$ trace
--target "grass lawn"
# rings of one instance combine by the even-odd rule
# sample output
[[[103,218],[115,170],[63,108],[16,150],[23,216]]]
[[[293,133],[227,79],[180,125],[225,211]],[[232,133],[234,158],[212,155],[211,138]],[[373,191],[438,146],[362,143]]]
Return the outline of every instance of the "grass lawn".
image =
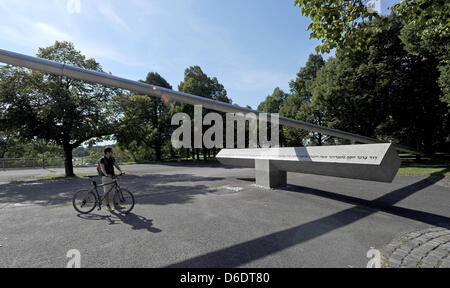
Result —
[[[427,176],[431,175],[450,176],[450,154],[439,154],[433,157],[422,157],[418,162],[413,154],[399,154],[402,161],[402,164],[397,175],[404,176]],[[44,176],[12,179],[12,182],[21,182],[43,180],[51,180],[65,178],[65,174],[59,174],[55,175],[50,175]],[[187,158],[182,158],[163,161],[162,163],[179,162],[179,163],[186,162],[194,162],[201,165],[203,163],[208,164],[212,161],[216,161],[213,159],[209,159],[205,162],[201,156],[201,160],[195,160],[185,157]],[[92,176],[95,171],[92,173],[77,173],[76,177],[81,178],[87,176]],[[137,163],[131,161],[129,162],[120,163],[120,165],[132,165]],[[151,163],[157,163],[156,161]]]
[[[401,167],[397,175],[418,176],[439,175],[450,176],[450,168],[449,166],[445,167],[438,167],[416,166],[411,166],[409,167]]]
[[[56,174],[54,175],[39,176],[33,177],[15,178],[10,181],[14,183],[23,182],[33,181],[46,180],[52,180],[66,178],[65,174]],[[87,176],[91,176],[95,173],[77,173],[76,178],[81,178]]]
[[[433,175],[437,175],[450,176],[450,156],[445,154],[439,154],[432,158],[428,157],[422,157],[418,162],[413,155],[407,154],[399,154],[402,161],[402,165],[397,175],[423,176]]]

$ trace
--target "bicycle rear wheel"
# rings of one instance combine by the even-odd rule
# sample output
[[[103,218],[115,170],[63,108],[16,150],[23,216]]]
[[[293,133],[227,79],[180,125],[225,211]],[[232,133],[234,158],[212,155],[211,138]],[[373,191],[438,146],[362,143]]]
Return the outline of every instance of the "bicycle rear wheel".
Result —
[[[73,206],[75,210],[82,214],[87,214],[93,211],[95,208],[97,204],[97,198],[94,192],[87,190],[81,190],[77,192],[76,192],[73,198]]]
[[[125,214],[129,214],[132,210],[133,209],[135,204],[135,200],[133,194],[129,191],[126,189],[122,189],[122,188],[117,190],[113,199],[114,199],[114,205],[116,210],[120,212]]]

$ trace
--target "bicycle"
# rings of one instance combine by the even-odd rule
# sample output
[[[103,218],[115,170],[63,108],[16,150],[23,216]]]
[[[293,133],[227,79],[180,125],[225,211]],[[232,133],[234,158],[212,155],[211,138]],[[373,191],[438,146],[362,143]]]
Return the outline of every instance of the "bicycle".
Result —
[[[82,214],[88,214],[92,212],[97,205],[99,211],[101,210],[103,201],[107,195],[109,196],[112,191],[115,190],[113,200],[114,207],[119,211],[124,214],[129,214],[134,207],[135,203],[135,199],[132,193],[126,189],[121,188],[118,182],[118,177],[125,175],[122,173],[119,175],[111,177],[113,179],[112,183],[106,184],[112,186],[110,190],[102,197],[98,192],[97,188],[106,186],[104,184],[98,185],[96,181],[92,180],[92,188],[88,190],[87,189],[79,190],[74,194],[72,202],[75,210]],[[86,178],[93,179],[99,176],[86,176]]]

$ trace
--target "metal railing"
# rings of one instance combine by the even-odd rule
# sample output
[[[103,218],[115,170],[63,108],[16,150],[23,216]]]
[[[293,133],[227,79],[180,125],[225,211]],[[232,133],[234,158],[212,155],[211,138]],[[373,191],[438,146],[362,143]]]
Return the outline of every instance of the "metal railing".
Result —
[[[64,158],[51,157],[53,158],[0,158],[0,170],[17,169],[52,168],[60,168],[64,167]],[[80,158],[76,158],[77,160],[72,162],[74,167],[97,167],[97,160],[92,162],[92,159],[88,157],[82,157]],[[116,158],[116,161],[120,162],[120,159]]]

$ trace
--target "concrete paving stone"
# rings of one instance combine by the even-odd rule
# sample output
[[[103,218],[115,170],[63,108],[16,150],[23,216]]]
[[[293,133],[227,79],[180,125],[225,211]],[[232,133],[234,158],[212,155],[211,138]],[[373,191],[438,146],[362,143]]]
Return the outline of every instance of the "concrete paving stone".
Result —
[[[446,237],[440,237],[434,240],[435,241],[439,243],[441,245],[446,243],[450,241],[450,236]]]
[[[403,244],[403,242],[398,241],[394,241],[389,244],[396,248],[398,248],[402,246]]]
[[[402,262],[401,267],[408,268],[416,268],[418,264],[418,263],[419,262],[410,260],[406,260]]]
[[[403,247],[405,247],[405,251],[406,250],[409,252],[417,247],[419,245],[415,245],[417,244],[411,241],[409,242]]]
[[[393,256],[404,257],[409,254],[409,252],[404,250],[398,249],[393,253]]]
[[[445,258],[444,257],[449,254],[448,253],[446,250],[441,249],[437,249],[432,251],[431,250],[430,255],[440,258],[439,259]]]
[[[436,242],[436,238],[432,240],[427,243],[428,244],[436,247],[437,246],[441,245],[441,243],[437,241]]]
[[[408,238],[411,238],[409,239],[414,238],[418,237],[422,234],[418,232],[413,232],[409,234],[408,233]]]
[[[422,263],[428,263],[434,265],[435,265],[441,261],[441,258],[439,257],[435,257],[431,255],[428,255],[428,256],[423,259],[422,258]]]
[[[450,232],[446,229],[444,230],[443,230],[437,233],[437,235],[438,237],[443,236],[450,237]]]
[[[433,263],[423,263],[418,267],[423,268],[435,268],[435,264]]]
[[[424,251],[420,251],[414,250],[408,255],[411,255],[417,258],[421,259],[426,256],[428,252]]]
[[[426,230],[427,231],[433,232],[436,231],[440,231],[444,228],[440,227],[433,227]]]
[[[429,247],[424,245],[421,245],[417,247],[412,251],[417,252],[426,252],[430,251],[430,248]]]
[[[400,266],[401,262],[400,260],[392,259],[392,258],[388,260],[388,266],[394,268],[396,268]]]
[[[415,247],[416,248],[422,246],[424,242],[419,240],[414,239],[409,242],[412,243]]]
[[[423,235],[419,237],[412,240],[413,241],[417,242],[418,243],[427,243],[425,242],[429,241],[430,238],[427,237]]]
[[[406,255],[405,253],[405,255],[397,253],[394,253],[390,258],[390,260],[394,260],[399,262],[399,263],[403,260]]]
[[[419,263],[421,259],[421,258],[415,256],[410,254],[411,255],[409,255],[402,260],[406,262],[410,262]]]
[[[425,249],[429,251],[433,250],[434,249],[439,246],[439,243],[434,243],[428,242],[421,246],[421,248],[422,246],[424,250]]]

